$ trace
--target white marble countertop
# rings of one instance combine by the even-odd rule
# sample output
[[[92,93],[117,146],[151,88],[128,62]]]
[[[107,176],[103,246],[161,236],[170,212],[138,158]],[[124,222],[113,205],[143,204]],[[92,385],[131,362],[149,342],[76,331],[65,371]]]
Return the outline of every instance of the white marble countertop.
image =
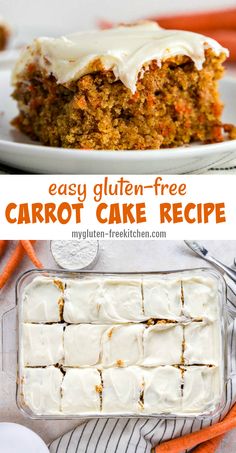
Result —
[[[152,271],[171,270],[182,268],[207,266],[207,264],[197,257],[192,254],[182,241],[143,241],[101,241],[100,248],[99,257],[94,269],[101,271]],[[18,409],[15,402],[15,381],[14,377],[9,377],[4,371],[0,371],[0,421],[16,422],[24,425],[32,429],[40,435],[47,442],[49,442],[71,428],[78,424],[74,421],[43,421],[27,419]],[[16,279],[20,273],[32,267],[29,261],[25,257],[20,268],[14,275],[10,282],[3,290],[0,294],[0,317],[6,311],[14,306],[14,287]],[[229,265],[233,264],[234,257],[236,256],[236,241],[206,241],[205,244],[215,255]],[[37,252],[45,267],[57,268],[50,253],[49,242],[45,241],[37,241],[36,246]],[[229,451],[236,451],[236,431],[234,431],[226,437],[218,453],[225,453]],[[8,256],[10,251],[14,244],[10,243],[6,255],[1,263],[1,269]]]

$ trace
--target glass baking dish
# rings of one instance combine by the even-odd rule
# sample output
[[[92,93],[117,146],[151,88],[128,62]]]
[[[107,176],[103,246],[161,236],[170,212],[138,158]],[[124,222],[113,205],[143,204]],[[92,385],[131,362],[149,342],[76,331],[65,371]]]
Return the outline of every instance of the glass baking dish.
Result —
[[[148,272],[142,273],[138,272],[126,273],[117,272],[113,273],[108,273],[92,271],[86,271],[74,272],[68,271],[47,269],[39,270],[29,270],[21,275],[16,284],[17,339],[17,378],[16,401],[19,409],[30,418],[35,419],[82,419],[99,417],[101,418],[114,417],[126,417],[139,418],[156,417],[164,419],[174,419],[193,418],[204,419],[209,417],[214,418],[219,416],[225,405],[226,399],[227,365],[227,335],[226,328],[228,317],[228,310],[226,304],[227,299],[226,292],[226,284],[224,279],[220,273],[215,270],[207,268],[195,268],[193,269],[187,269],[171,271],[155,272]],[[23,321],[22,314],[22,297],[24,289],[33,279],[39,275],[53,278],[66,279],[84,279],[94,277],[101,277],[108,278],[112,277],[131,278],[137,278],[160,277],[166,279],[175,277],[181,279],[188,277],[211,277],[217,282],[220,319],[221,343],[221,401],[217,405],[213,411],[197,414],[151,413],[108,413],[100,412],[94,413],[69,414],[56,414],[51,415],[47,414],[39,415],[35,414],[24,402],[22,371],[24,365],[22,363],[22,325]]]

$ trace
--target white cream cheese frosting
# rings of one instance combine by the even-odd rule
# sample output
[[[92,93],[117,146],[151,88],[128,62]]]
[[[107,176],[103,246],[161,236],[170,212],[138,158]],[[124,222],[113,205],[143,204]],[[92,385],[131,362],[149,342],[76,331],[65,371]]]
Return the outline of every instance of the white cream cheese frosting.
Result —
[[[71,323],[92,323],[98,321],[100,305],[98,301],[101,282],[99,279],[82,279],[80,280],[66,280],[64,295],[64,311],[63,315],[66,322]]]
[[[181,386],[182,382],[181,373],[180,369],[170,366],[162,366],[164,367],[159,367],[145,371],[144,380],[145,380],[144,391],[144,408],[145,412],[150,413],[178,413],[181,409]]]
[[[148,318],[154,318],[172,320],[178,320],[181,316],[182,307],[181,294],[181,281],[177,279],[168,279],[152,277],[148,277],[143,280],[144,315]]]
[[[55,282],[57,281],[53,279],[45,277],[36,277],[30,284],[25,287],[23,294],[23,318],[25,322],[40,323],[56,322],[60,321],[60,303],[63,297],[63,292]]]
[[[221,344],[220,340],[221,336],[220,331],[220,327],[219,323],[215,321],[215,322],[206,323],[204,322],[192,322],[185,326],[184,331],[185,342],[184,351],[184,363],[193,365],[200,364],[219,365],[221,357]]]
[[[103,333],[108,329],[108,325],[101,325],[81,324],[79,325],[70,325],[66,327],[64,337],[64,348],[65,352],[64,365],[71,367],[81,367],[94,366],[100,363],[101,359],[102,337]]]
[[[145,327],[141,324],[136,324],[132,325],[118,326],[113,326],[107,329],[102,338],[102,367],[121,366],[121,367],[139,364],[143,357],[143,334]]]
[[[187,367],[184,373],[183,400],[182,398],[182,412],[190,413],[209,412],[214,409],[220,401],[222,390],[220,380],[221,375],[217,367],[197,366]]]
[[[183,310],[184,315],[191,318],[198,319],[205,319],[212,320],[216,319],[219,315],[218,292],[217,281],[210,277],[200,277],[196,276],[194,277],[184,278],[182,282],[183,288],[184,305]]]
[[[44,324],[28,324],[24,324],[23,331],[23,354],[24,366],[28,366],[32,367],[37,366],[42,366],[55,365],[62,362],[64,356],[63,337],[63,324],[42,325]]]
[[[69,323],[99,323],[103,324],[135,322],[141,321],[145,319],[143,313],[142,302],[141,279],[130,279],[112,278],[110,279],[99,278],[95,279],[67,280],[64,295],[64,320]]]
[[[153,326],[148,327],[144,332],[143,342],[144,354],[142,365],[148,367],[164,365],[175,365],[181,364],[182,357],[183,335],[183,327],[179,325],[169,323],[163,324],[157,324]]]
[[[56,367],[51,366],[46,368],[25,368],[23,374],[23,384],[24,402],[32,411],[34,413],[38,415],[49,414],[56,414],[60,412],[61,408],[61,388],[63,376],[62,372]]]
[[[105,279],[102,286],[102,290],[100,294],[100,305],[99,318],[100,322],[114,323],[137,322],[142,321],[146,319],[143,313],[141,279],[109,278],[111,279]]]
[[[148,368],[136,366],[121,368],[107,368],[99,372],[96,368],[64,368],[65,376],[58,368],[50,366],[45,368],[25,368],[23,375],[23,387],[24,403],[35,415],[52,414],[79,415],[92,413],[127,414],[160,414],[164,413],[181,414],[191,414],[195,415],[212,411],[216,408],[221,399],[222,391],[221,373],[218,367],[199,366],[190,366],[179,368],[167,365],[158,367]]]
[[[99,373],[96,369],[90,368],[86,368],[84,369],[68,369],[63,380],[62,387],[62,394],[61,409],[63,413],[68,414],[74,414],[90,412],[100,412],[100,402],[101,382],[101,378]]]
[[[222,52],[228,55],[228,50],[212,39],[199,34],[186,31],[161,29],[156,22],[147,21],[128,26],[122,26],[107,30],[100,31],[80,32],[57,38],[50,38],[42,37],[34,40],[32,44],[23,51],[16,65],[13,75],[13,83],[16,83],[21,73],[28,64],[35,61],[49,74],[53,74],[58,83],[64,84],[77,79],[92,71],[90,64],[99,59],[106,70],[112,70],[116,78],[122,81],[122,83],[134,93],[136,89],[137,80],[144,65],[148,64],[153,60],[157,61],[158,66],[161,66],[163,60],[180,55],[184,55],[191,58],[198,70],[202,68],[205,58],[205,49],[211,48],[217,56]]]
[[[103,370],[102,374],[103,380],[102,407],[103,412],[108,413],[118,413],[122,412],[131,413],[137,413],[142,410],[141,397],[143,389],[143,373],[142,368],[130,366],[132,367],[120,368],[110,368]]]

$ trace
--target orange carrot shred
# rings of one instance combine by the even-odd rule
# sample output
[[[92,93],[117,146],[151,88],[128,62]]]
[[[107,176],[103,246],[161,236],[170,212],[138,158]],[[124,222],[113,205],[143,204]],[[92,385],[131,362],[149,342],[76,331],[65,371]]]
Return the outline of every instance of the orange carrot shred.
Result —
[[[20,240],[21,244],[24,250],[28,256],[29,258],[32,262],[37,268],[43,268],[43,266],[41,262],[38,258],[36,254],[32,244],[31,241],[27,240]]]

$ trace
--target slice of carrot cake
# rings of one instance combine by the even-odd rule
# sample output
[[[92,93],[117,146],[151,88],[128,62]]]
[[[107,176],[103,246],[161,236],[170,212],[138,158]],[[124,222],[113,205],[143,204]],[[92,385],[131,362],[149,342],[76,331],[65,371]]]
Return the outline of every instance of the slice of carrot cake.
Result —
[[[218,81],[224,72],[222,64],[228,55],[228,50],[212,39],[199,34],[189,32],[163,29],[153,22],[146,22],[102,31],[82,32],[59,38],[38,38],[22,52],[14,70],[13,77],[14,92],[12,97],[17,101],[19,113],[13,124],[26,134],[46,145],[83,149],[111,149],[115,150],[154,149],[174,147],[195,141],[206,142],[217,142],[223,140],[221,119],[222,107],[218,91]]]

